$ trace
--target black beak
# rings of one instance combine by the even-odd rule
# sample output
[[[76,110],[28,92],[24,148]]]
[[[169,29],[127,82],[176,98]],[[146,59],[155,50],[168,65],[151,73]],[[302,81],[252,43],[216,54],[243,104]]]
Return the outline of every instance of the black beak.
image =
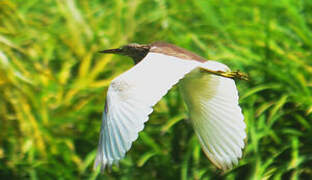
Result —
[[[119,49],[111,49],[99,51],[99,53],[108,53],[117,54],[121,54],[122,53],[122,49],[118,48]]]

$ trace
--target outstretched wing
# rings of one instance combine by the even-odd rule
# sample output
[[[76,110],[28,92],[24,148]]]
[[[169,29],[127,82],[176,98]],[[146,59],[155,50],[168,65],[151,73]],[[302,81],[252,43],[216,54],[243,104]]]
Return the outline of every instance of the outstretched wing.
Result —
[[[169,89],[188,73],[203,63],[190,60],[185,60],[171,56],[168,56],[157,53],[149,53],[142,61],[126,72],[114,79],[111,83],[108,89],[105,109],[103,115],[98,150],[94,166],[101,165],[102,169],[107,165],[110,166],[115,162],[119,161],[131,147],[132,142],[136,140],[140,131],[144,129],[144,124],[148,119],[148,115],[153,111],[152,107],[166,94]]]
[[[200,141],[202,148],[207,156],[212,162],[215,165],[219,168],[224,170],[229,169],[238,163],[238,159],[242,157],[242,149],[244,146],[244,138],[247,136],[244,130],[246,126],[244,122],[244,118],[238,103],[238,94],[234,80],[214,75],[212,75],[200,70],[195,70],[186,76],[181,82],[181,90],[189,110],[191,120],[195,131]],[[214,61],[207,61],[202,68],[218,71],[227,71],[230,69],[222,64]]]

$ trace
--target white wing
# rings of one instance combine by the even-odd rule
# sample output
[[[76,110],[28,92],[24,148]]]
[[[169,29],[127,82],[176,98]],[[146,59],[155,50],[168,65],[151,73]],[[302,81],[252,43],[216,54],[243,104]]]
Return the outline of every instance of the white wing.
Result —
[[[186,76],[180,83],[182,94],[185,100],[189,110],[191,120],[196,133],[203,149],[208,158],[219,168],[224,170],[232,168],[232,166],[238,164],[238,158],[241,158],[242,154],[242,149],[244,146],[244,139],[246,135],[244,130],[245,128],[244,118],[238,103],[238,93],[234,81],[231,79],[213,75],[197,70],[195,70]],[[204,63],[204,68],[212,70],[228,71],[229,69],[223,64],[213,61],[208,61]]]
[[[122,74],[113,80],[108,89],[105,110],[103,114],[98,150],[94,166],[101,165],[102,169],[107,165],[110,166],[115,162],[119,161],[131,147],[132,142],[136,140],[140,131],[144,129],[144,124],[148,119],[148,115],[153,111],[152,107],[167,93],[167,91],[189,72],[201,64],[195,61],[185,60],[156,53],[149,53],[142,61],[126,72]]]

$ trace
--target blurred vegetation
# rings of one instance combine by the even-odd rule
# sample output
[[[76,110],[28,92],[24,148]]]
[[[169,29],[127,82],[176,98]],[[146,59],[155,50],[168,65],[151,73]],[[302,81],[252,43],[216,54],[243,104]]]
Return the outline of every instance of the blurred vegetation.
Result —
[[[31,0],[27,1],[11,0],[1,0],[0,5],[0,179],[218,179],[282,179],[312,179],[312,37],[312,0],[283,0],[279,1],[261,0],[224,0],[168,1],[156,0],[116,1],[52,0]],[[106,89],[112,79],[132,66],[132,61],[125,57],[97,54],[98,50],[117,47],[131,42],[148,43],[159,40],[173,43],[197,53],[206,58],[220,61],[228,65],[234,70],[238,69],[249,74],[250,81],[237,81],[240,94],[240,101],[248,128],[246,130],[248,134],[247,145],[244,151],[244,156],[237,167],[225,173],[216,170],[202,152],[191,126],[187,121],[187,114],[176,87],[157,104],[144,131],[123,160],[109,172],[104,174],[91,170],[96,151],[101,120],[101,115],[104,105]]]

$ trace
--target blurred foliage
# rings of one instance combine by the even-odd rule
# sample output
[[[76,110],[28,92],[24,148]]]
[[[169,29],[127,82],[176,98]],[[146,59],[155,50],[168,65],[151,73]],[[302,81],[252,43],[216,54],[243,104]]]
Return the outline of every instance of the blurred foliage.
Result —
[[[284,0],[278,1],[256,0],[206,0],[186,1],[139,0],[133,1],[117,0],[113,1],[55,0],[1,0],[0,5],[0,179],[235,179],[312,179],[312,173],[312,41],[312,0]],[[238,69],[249,74],[250,81],[237,81],[240,94],[240,101],[248,128],[247,144],[240,165],[228,172],[223,173],[215,169],[203,153],[188,121],[184,106],[176,88],[157,104],[144,131],[118,166],[113,166],[112,170],[104,174],[91,170],[96,151],[101,120],[101,112],[104,106],[106,89],[112,79],[132,66],[132,61],[125,57],[97,54],[98,50],[117,47],[131,42],[148,43],[158,40],[170,42],[195,52],[207,58],[223,62],[235,70]]]

